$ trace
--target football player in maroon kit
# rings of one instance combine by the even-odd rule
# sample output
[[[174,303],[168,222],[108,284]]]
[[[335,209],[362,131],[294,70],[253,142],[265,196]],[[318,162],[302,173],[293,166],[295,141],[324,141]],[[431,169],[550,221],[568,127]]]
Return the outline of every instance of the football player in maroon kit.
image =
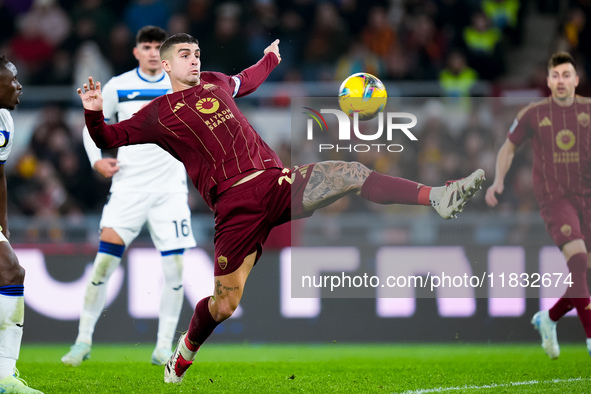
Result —
[[[516,149],[528,138],[532,138],[534,192],[548,232],[565,257],[573,284],[551,309],[537,312],[531,322],[541,335],[543,349],[552,360],[558,358],[560,352],[556,332],[556,322],[569,311],[575,308],[586,333],[588,350],[591,356],[591,308],[586,276],[591,242],[591,205],[585,205],[591,202],[591,127],[590,123],[591,99],[575,96],[575,90],[580,80],[571,54],[560,52],[551,56],[548,65],[547,84],[552,93],[550,97],[529,105],[519,112],[497,157],[495,180],[486,192],[485,201],[493,208],[498,202],[496,195],[503,193],[505,177],[511,165]]]
[[[88,130],[98,147],[103,148],[142,143],[155,143],[183,162],[195,186],[214,210],[215,222],[214,244],[215,248],[214,295],[204,298],[197,304],[187,332],[181,336],[175,351],[165,368],[165,383],[180,383],[200,347],[219,324],[231,316],[240,303],[247,277],[262,252],[262,246],[272,228],[293,219],[302,218],[348,194],[355,193],[368,200],[382,204],[408,204],[431,205],[444,219],[454,217],[481,186],[485,174],[480,168],[467,177],[440,187],[430,187],[408,180],[379,174],[356,162],[328,161],[285,169],[279,158],[259,136],[237,106],[234,98],[252,93],[281,61],[278,39],[265,49],[263,59],[235,76],[214,72],[202,72],[198,40],[183,32],[168,38],[159,49],[163,68],[170,76],[173,92],[155,99],[131,118],[113,125],[107,125],[103,120],[100,84],[90,79],[78,92],[83,103]]]

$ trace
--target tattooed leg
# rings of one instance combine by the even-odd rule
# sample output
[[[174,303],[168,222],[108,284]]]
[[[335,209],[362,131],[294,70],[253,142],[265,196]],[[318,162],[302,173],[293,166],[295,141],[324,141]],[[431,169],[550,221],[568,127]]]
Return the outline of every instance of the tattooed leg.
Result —
[[[369,168],[358,162],[328,161],[316,163],[314,167],[308,183],[305,188],[303,196],[303,206],[306,211],[311,210],[315,210],[327,206],[346,195],[353,193],[359,194],[362,186],[365,181],[372,172]]]

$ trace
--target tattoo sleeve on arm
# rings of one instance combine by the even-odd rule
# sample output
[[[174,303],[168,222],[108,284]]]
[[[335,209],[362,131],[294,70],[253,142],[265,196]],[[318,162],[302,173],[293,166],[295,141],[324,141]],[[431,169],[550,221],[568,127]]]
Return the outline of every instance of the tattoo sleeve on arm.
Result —
[[[355,193],[359,193],[364,182],[372,171],[362,164],[357,162],[329,161],[324,161],[315,165],[303,195],[303,206],[305,210],[315,210],[326,206],[348,194]]]

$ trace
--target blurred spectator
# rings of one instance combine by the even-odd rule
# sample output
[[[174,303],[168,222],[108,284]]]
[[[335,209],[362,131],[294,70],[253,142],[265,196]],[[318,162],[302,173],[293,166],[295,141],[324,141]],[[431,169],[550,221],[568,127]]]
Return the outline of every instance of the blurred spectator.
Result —
[[[129,30],[135,32],[147,25],[154,25],[166,29],[168,20],[170,16],[170,10],[166,0],[132,0],[130,4],[126,7],[124,15],[124,20]]]
[[[362,42],[368,49],[380,57],[383,58],[396,48],[398,39],[396,32],[390,25],[387,18],[387,14],[385,9],[381,7],[372,7],[369,12],[368,21],[362,32]]]
[[[188,0],[185,9],[185,14],[189,21],[190,28],[189,33],[199,40],[202,41],[209,34],[213,31],[212,8],[212,0]]]
[[[56,106],[51,105],[44,108],[40,117],[40,121],[35,128],[27,149],[20,157],[12,175],[10,181],[15,203],[19,211],[26,215],[40,217],[54,217],[76,215],[98,209],[107,193],[105,182],[96,182],[83,148],[81,141],[74,136],[64,119],[64,114],[62,109]]]
[[[242,9],[239,4],[231,2],[232,3],[225,3],[216,9],[216,15],[214,31],[208,33],[204,39],[200,41],[202,52],[202,70],[213,70],[232,75],[238,73],[252,64],[248,51],[248,43],[241,29],[241,17]],[[263,55],[261,51],[256,58],[255,62]]]
[[[60,49],[67,51],[72,57],[75,55],[82,43],[89,41],[97,42],[100,46],[100,40],[97,32],[99,29],[95,20],[91,17],[85,16],[75,20],[74,28],[70,34],[60,47]]]
[[[411,59],[411,74],[414,79],[427,79],[436,80],[438,76],[438,71],[443,67],[444,57],[447,47],[447,42],[445,37],[442,32],[438,30],[433,20],[425,14],[418,14],[410,23],[410,29],[405,40],[405,47],[409,52]]]
[[[490,22],[483,12],[477,12],[472,15],[471,25],[465,28],[463,34],[464,41],[467,51],[468,64],[477,71],[482,78],[490,80],[497,78],[504,70],[504,63],[502,53],[501,43],[502,33],[498,28],[490,26]]]
[[[311,29],[304,49],[303,58],[305,62],[303,75],[305,80],[332,80],[334,76],[334,65],[338,58],[346,49],[350,38],[344,22],[338,13],[336,6],[330,3],[320,3],[317,7],[313,25]]]
[[[35,25],[42,36],[54,47],[58,46],[69,34],[71,26],[70,20],[65,12],[55,0],[34,0],[33,7],[24,16],[24,23]]]
[[[15,33],[16,32],[15,23],[15,16],[13,12],[7,5],[5,0],[0,0],[0,46],[6,44]]]
[[[99,81],[103,83],[108,80],[113,76],[113,72],[109,62],[106,59],[101,52],[97,43],[93,41],[87,41],[82,43],[75,54],[74,63],[74,86],[79,87],[88,81],[88,76],[93,76],[95,81]]]
[[[168,21],[166,30],[169,35],[172,35],[180,33],[185,33],[189,32],[189,21],[185,14],[175,14],[170,17]]]
[[[356,41],[353,41],[348,52],[338,60],[335,75],[335,80],[342,81],[352,74],[360,72],[366,72],[374,75],[378,77],[382,76],[384,68],[381,59],[375,54],[369,51],[365,45]]]
[[[71,13],[71,17],[73,21],[86,20],[92,20],[94,27],[92,38],[96,40],[102,48],[106,48],[112,32],[117,20],[116,16],[110,6],[106,6],[104,0],[83,0],[77,2]]]
[[[502,29],[516,29],[518,24],[518,13],[520,6],[520,0],[482,0],[482,9],[485,14],[491,21],[493,26]]]
[[[12,38],[9,43],[10,57],[19,70],[19,78],[23,83],[34,84],[42,83],[49,64],[54,53],[54,48],[46,39],[33,20],[24,18],[20,21],[17,35]]]
[[[447,58],[447,67],[439,74],[439,82],[444,95],[448,97],[469,97],[471,90],[478,78],[477,72],[466,64],[466,57],[459,51],[455,50],[450,52]]]
[[[273,2],[265,1],[257,1],[255,0],[251,12],[246,19],[245,31],[247,35],[250,57],[254,59],[258,58],[271,41],[278,36],[278,25],[280,21],[278,17],[278,13],[277,8]]]
[[[109,55],[108,59],[113,67],[113,74],[118,75],[131,69],[137,66],[137,62],[132,55],[132,50],[135,43],[135,38],[124,23],[119,23],[111,30],[109,39],[108,50],[107,52]]]

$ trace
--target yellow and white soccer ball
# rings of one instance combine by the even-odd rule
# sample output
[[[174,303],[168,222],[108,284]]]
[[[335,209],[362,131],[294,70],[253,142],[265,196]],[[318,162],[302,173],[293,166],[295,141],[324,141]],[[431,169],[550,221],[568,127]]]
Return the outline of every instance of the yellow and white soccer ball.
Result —
[[[339,104],[342,111],[346,113],[349,117],[353,117],[353,113],[358,113],[359,120],[368,120],[373,118],[385,108],[387,100],[387,93],[383,84],[378,78],[371,74],[367,73],[356,73],[344,80],[339,89]]]

